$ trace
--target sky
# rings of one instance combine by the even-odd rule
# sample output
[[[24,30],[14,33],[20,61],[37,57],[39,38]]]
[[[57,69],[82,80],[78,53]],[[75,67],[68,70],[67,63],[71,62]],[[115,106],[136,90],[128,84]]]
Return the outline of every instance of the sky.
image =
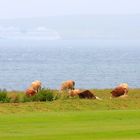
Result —
[[[140,0],[0,0],[0,19],[22,18],[39,17],[57,16],[70,15],[125,15],[140,14]]]
[[[117,39],[139,39],[140,37],[140,0],[0,0],[0,39],[10,38],[15,39],[58,39],[82,39],[94,39]],[[65,17],[60,17],[56,18],[58,16],[66,16],[71,14],[72,16]],[[74,15],[91,15],[93,16],[76,16]],[[113,16],[115,15],[129,15],[127,16]],[[39,17],[44,17],[40,21]],[[33,19],[38,19],[35,23]],[[112,16],[104,16],[105,15],[114,15]],[[53,16],[54,18],[46,18]],[[30,20],[25,19],[27,18],[31,18]],[[9,20],[2,20],[4,19],[11,19]],[[14,18],[16,20],[10,20]],[[104,15],[102,16],[98,16],[99,15]]]

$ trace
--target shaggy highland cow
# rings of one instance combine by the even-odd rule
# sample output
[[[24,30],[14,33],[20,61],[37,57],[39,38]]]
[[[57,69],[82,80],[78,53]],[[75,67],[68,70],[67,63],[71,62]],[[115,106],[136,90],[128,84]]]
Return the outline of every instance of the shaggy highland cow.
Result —
[[[25,93],[27,96],[32,96],[36,94],[37,92],[38,94],[38,92],[41,88],[41,82],[37,80],[37,81],[32,82],[30,88],[29,86]]]
[[[70,90],[68,89],[73,90],[74,90],[75,82],[73,80],[70,80],[63,82],[61,86],[61,90]]]
[[[116,87],[115,89],[111,91],[112,97],[119,97],[125,95],[127,95],[128,91],[128,89],[121,87]]]
[[[69,94],[71,97],[78,96],[80,97],[78,98],[83,98],[92,99],[103,100],[98,97],[93,94],[95,93],[92,93],[92,92],[88,90],[81,91],[78,89],[74,89],[76,90],[71,90],[70,89]]]
[[[31,83],[31,87],[38,92],[41,88],[42,83],[40,83],[42,82],[37,80]]]
[[[128,88],[129,88],[127,83],[123,83],[117,86],[120,87],[121,87],[127,90],[128,92]]]
[[[25,94],[28,96],[32,96],[36,94],[37,93],[36,90],[35,90],[31,87],[30,87],[26,90]]]
[[[92,99],[96,99],[96,97],[93,93],[88,90],[84,90],[86,91],[83,91],[78,94],[79,98],[83,98]]]

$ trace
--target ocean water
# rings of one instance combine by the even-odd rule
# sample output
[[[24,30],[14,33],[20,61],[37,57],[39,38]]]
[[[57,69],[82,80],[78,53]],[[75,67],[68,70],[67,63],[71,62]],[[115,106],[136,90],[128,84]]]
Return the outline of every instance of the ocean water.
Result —
[[[5,88],[9,90],[25,90],[29,86],[32,81],[37,80],[41,80],[43,84],[43,87],[57,89],[59,89],[61,82],[70,79],[75,80],[77,88],[111,88],[123,82],[127,82],[132,88],[136,88],[140,87],[140,49],[139,45],[135,45],[127,43],[125,45],[120,43],[117,44],[113,42],[109,44],[104,42],[99,43],[90,41],[89,42],[79,41],[51,41],[46,42],[40,41],[36,42],[30,41],[31,42],[22,41],[18,41],[4,42],[0,41],[0,88]]]

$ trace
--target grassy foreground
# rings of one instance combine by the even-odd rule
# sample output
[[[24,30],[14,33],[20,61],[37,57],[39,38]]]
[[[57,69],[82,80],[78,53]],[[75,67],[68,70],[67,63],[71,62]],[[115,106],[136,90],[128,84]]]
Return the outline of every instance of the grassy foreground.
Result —
[[[67,98],[63,97],[59,99],[55,100],[51,102],[48,101],[44,102],[34,102],[16,103],[0,103],[0,114],[22,113],[35,112],[56,112],[61,111],[65,112],[66,111],[85,111],[104,110],[139,110],[140,108],[140,89],[130,89],[128,97],[123,99],[120,98],[110,99],[110,93],[111,89],[99,90],[99,89],[97,90],[93,90],[98,97],[102,98],[102,100],[101,101],[97,100],[84,99],[74,98]],[[10,92],[9,92],[8,94],[14,94]],[[19,93],[19,94],[22,94],[22,92]],[[18,93],[17,91],[16,94],[18,94]]]
[[[70,99],[66,98],[55,100],[51,102],[37,102],[15,103],[0,103],[0,139],[7,140],[60,140],[106,140],[140,140],[140,89],[130,89],[128,98],[120,99],[119,98],[110,100],[110,89],[105,90],[94,90],[97,96],[103,99],[102,101],[94,100],[83,99],[73,98]]]
[[[140,121],[139,117],[140,115],[140,111],[121,111],[117,110],[119,111],[93,111],[71,112],[58,112],[36,113],[19,114],[1,115],[0,118],[0,139],[9,140],[80,140],[116,140],[139,140],[140,138]]]

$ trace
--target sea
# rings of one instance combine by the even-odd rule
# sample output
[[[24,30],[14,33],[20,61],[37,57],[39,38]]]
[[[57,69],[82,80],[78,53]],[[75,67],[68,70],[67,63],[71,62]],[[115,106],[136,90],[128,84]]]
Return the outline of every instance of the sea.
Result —
[[[30,85],[32,81],[36,80],[40,80],[44,88],[59,89],[62,82],[68,80],[74,80],[76,84],[75,87],[85,89],[101,89],[112,88],[116,86],[121,83],[128,83],[131,88],[140,88],[140,42],[135,40],[131,41],[127,40],[124,41],[120,40],[115,41],[113,40],[75,40],[52,40],[48,41],[42,40],[2,40],[1,38],[0,43],[0,89],[15,90],[24,90]]]

